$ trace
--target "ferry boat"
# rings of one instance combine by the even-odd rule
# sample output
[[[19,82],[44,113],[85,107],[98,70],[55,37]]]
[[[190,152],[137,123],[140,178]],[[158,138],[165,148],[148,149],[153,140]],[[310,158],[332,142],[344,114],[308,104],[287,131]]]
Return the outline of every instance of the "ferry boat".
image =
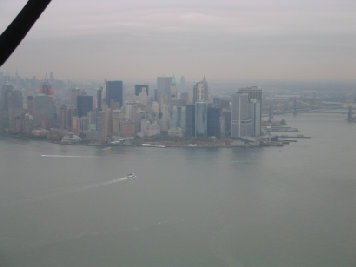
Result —
[[[128,173],[126,177],[129,179],[133,179],[137,177],[135,173],[133,172],[129,172],[131,173]]]
[[[147,147],[153,147],[164,148],[167,146],[160,144],[151,144],[143,143],[142,146]]]

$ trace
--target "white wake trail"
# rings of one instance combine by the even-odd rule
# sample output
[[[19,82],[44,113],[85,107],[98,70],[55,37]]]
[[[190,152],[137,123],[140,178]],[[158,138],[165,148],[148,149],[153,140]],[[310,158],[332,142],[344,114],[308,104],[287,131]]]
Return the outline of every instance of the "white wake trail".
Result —
[[[95,158],[95,156],[87,156],[71,155],[55,155],[51,154],[53,155],[42,154],[41,157],[48,158]]]
[[[33,199],[33,201],[41,201],[46,200],[51,198],[60,197],[66,195],[68,195],[83,192],[92,189],[117,183],[119,182],[123,182],[129,180],[127,177],[121,177],[123,178],[118,178],[103,182],[89,185],[84,186],[75,188],[73,188],[70,190],[62,192],[58,192],[43,196],[39,198]]]
[[[89,185],[83,187],[78,190],[80,191],[89,189],[94,188],[105,186],[124,181],[126,181],[129,179],[126,177],[121,177],[123,178],[118,178],[107,181],[100,183]]]

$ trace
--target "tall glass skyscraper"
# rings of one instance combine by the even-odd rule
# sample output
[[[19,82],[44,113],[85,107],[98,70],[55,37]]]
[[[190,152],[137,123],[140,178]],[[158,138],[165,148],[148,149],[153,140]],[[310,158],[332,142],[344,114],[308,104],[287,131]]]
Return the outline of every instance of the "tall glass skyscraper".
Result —
[[[195,105],[186,105],[185,108],[185,137],[189,138],[195,136]]]
[[[207,114],[208,117],[207,122],[207,135],[209,136],[213,136],[219,138],[220,138],[220,109],[216,107],[208,107]]]
[[[185,129],[185,124],[186,114],[185,110],[186,110],[185,106],[176,106],[176,105],[172,107],[172,110],[170,122],[170,129],[177,128]]]
[[[123,104],[123,82],[121,81],[106,81],[106,103],[109,108],[111,106],[111,102],[113,101],[119,104],[119,106],[120,108]]]
[[[88,112],[93,110],[93,96],[82,95],[78,95],[80,96],[77,96],[77,105],[78,115],[79,117],[86,116]]]
[[[195,105],[195,137],[206,137],[207,135],[207,119],[208,115],[207,113],[208,103],[206,102],[196,102]]]

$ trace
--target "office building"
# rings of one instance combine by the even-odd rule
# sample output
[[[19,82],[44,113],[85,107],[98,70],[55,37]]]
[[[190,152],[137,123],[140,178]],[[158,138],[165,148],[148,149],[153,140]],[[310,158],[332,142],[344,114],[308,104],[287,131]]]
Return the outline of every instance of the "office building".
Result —
[[[82,95],[78,95],[80,96],[77,96],[77,104],[78,116],[81,117],[86,116],[88,112],[93,110],[93,96]]]
[[[223,137],[230,138],[231,136],[231,111],[223,111],[222,116],[222,121],[221,125],[222,129],[221,128],[222,135]]]
[[[203,80],[195,84],[193,88],[193,104],[195,104],[195,102],[207,102],[208,100],[208,84],[206,80],[205,75],[203,79]]]
[[[157,80],[157,90],[158,96],[157,98],[159,99],[163,97],[167,97],[169,100],[171,93],[172,77],[158,77]]]
[[[207,135],[207,110],[208,104],[205,102],[196,102],[195,105],[195,137],[206,137]]]
[[[169,128],[172,129],[178,128],[185,129],[185,121],[186,117],[185,110],[185,106],[173,106],[170,120],[170,124]]]
[[[35,126],[40,126],[41,128],[48,129],[55,126],[54,125],[56,120],[56,109],[53,102],[45,94],[40,94],[34,97],[34,120]]]
[[[254,136],[253,127],[253,108],[249,99],[247,93],[235,93],[232,97],[231,123],[231,137],[234,138],[246,137],[250,137]]]
[[[207,114],[207,135],[212,137],[213,136],[217,138],[220,138],[220,131],[221,133],[220,124],[220,109],[216,107],[208,107]]]
[[[18,90],[12,90],[7,96],[8,110],[9,120],[10,122],[23,113],[23,101],[22,92]]]
[[[101,88],[100,87],[97,91],[97,107],[96,107],[98,111],[102,111],[102,93],[103,89]]]
[[[195,137],[195,105],[186,105],[185,108],[185,137],[189,138],[194,137]]]
[[[121,81],[106,81],[106,103],[108,107],[111,107],[117,105],[118,109],[119,108],[123,105],[123,82]]]
[[[252,102],[252,100],[256,101],[260,104],[254,104],[260,107],[255,107],[260,110],[258,112],[260,113],[256,116],[259,116],[259,124],[258,129],[255,129],[253,137],[254,136],[260,136],[261,131],[261,127],[260,123],[262,119],[262,90],[260,87],[256,86],[252,86],[250,87],[242,88],[237,91],[240,93],[247,93],[249,101]]]
[[[256,99],[251,99],[252,111],[253,130],[253,136],[255,137],[259,137],[261,134],[261,103]]]

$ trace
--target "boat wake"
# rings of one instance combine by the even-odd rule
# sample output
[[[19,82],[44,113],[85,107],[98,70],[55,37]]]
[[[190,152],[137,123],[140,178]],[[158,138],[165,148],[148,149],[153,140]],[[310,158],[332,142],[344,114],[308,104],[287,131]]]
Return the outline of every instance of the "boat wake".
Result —
[[[32,199],[27,200],[27,202],[35,201],[42,201],[58,197],[62,197],[66,195],[70,195],[78,193],[83,193],[86,191],[97,188],[103,187],[117,183],[122,182],[133,180],[128,177],[127,176],[125,177],[117,178],[110,180],[94,184],[90,184],[85,186],[73,188],[65,191],[61,191],[52,193],[47,195],[36,197]]]
[[[42,154],[41,157],[48,158],[95,158],[95,156],[87,156],[71,155],[50,155]]]
[[[121,177],[123,178],[118,178],[103,182],[95,184],[85,186],[81,188],[80,189],[79,191],[95,188],[109,185],[120,182],[127,181],[130,179],[127,177]]]

